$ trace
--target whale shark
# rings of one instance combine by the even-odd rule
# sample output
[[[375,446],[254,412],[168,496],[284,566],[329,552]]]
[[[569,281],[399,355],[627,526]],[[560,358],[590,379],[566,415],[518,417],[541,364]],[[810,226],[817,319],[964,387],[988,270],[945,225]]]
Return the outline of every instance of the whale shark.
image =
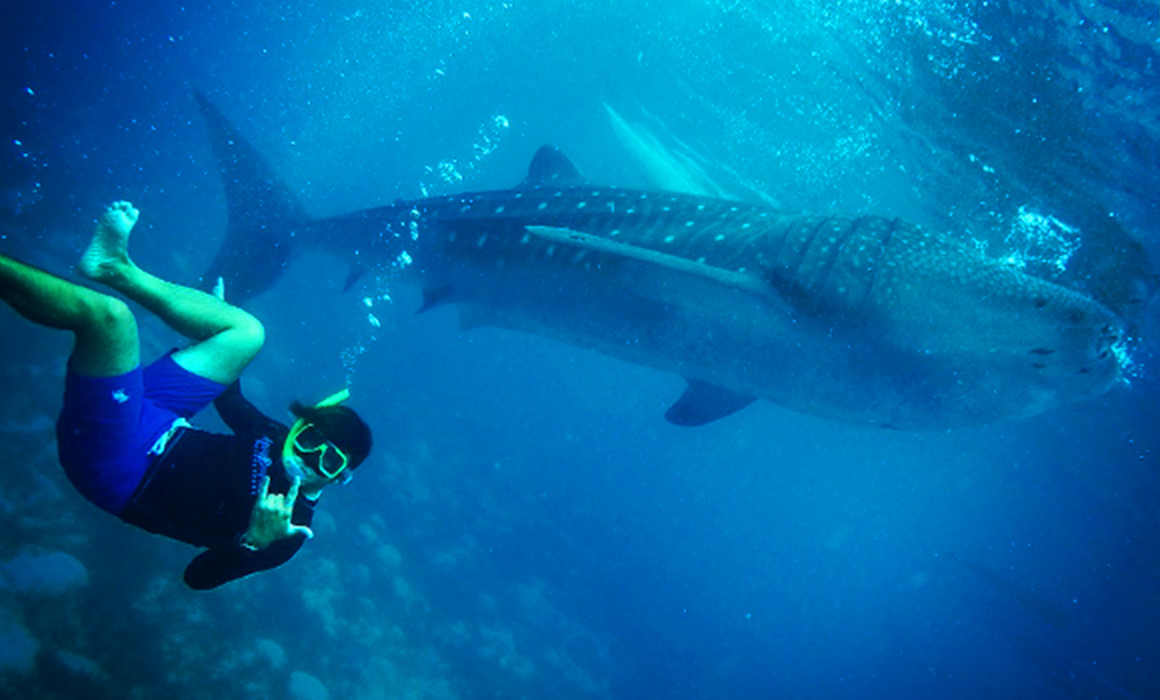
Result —
[[[789,215],[773,207],[707,196],[602,186],[588,182],[568,157],[552,145],[538,149],[523,180],[512,188],[407,200],[314,220],[258,153],[204,96],[198,95],[226,191],[229,214],[225,242],[203,279],[223,278],[236,302],[270,287],[298,248],[320,249],[348,260],[354,270],[386,266],[405,254],[411,261],[399,275],[422,289],[421,312],[453,304],[465,328],[489,326],[531,333],[683,377],[688,386],[664,416],[677,425],[695,426],[721,419],[760,399],[808,414],[858,424],[908,430],[937,430],[1026,418],[1101,395],[1123,380],[1128,325],[1119,314],[1089,296],[1006,265],[951,236],[891,218]]]

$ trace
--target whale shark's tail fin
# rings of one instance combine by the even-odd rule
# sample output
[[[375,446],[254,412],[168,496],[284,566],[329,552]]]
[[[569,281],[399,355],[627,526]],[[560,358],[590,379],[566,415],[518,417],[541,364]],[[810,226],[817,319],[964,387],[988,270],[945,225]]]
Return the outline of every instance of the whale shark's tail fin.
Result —
[[[217,160],[227,199],[228,217],[226,236],[217,255],[202,277],[201,287],[208,290],[213,287],[219,277],[224,279],[230,303],[240,304],[270,287],[280,276],[292,253],[295,231],[310,220],[295,196],[280,180],[258,152],[226,119],[203,93],[194,92],[206,120],[212,149]]]

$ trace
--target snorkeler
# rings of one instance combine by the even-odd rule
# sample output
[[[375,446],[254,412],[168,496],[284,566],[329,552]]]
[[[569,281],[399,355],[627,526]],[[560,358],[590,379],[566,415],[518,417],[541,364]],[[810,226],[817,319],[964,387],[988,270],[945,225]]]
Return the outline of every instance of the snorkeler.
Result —
[[[344,391],[310,408],[294,402],[291,409],[297,419],[290,428],[262,414],[242,396],[237,379],[264,344],[264,330],[257,318],[214,295],[161,280],[138,267],[128,256],[128,237],[140,213],[127,202],[117,202],[103,213],[77,271],[137,302],[195,343],[167,354],[144,368],[140,364],[137,324],[129,308],[122,300],[67,281],[0,254],[0,297],[25,319],[48,327],[72,331],[76,341],[68,363],[63,408],[56,427],[60,461],[69,479],[85,498],[132,525],[205,549],[185,569],[184,580],[193,589],[208,589],[249,574],[277,567],[291,558],[312,534],[309,528],[318,496],[327,484],[346,481],[371,450],[371,431],[355,412],[339,404],[347,397]],[[215,434],[193,428],[188,420],[211,402],[234,435]]]

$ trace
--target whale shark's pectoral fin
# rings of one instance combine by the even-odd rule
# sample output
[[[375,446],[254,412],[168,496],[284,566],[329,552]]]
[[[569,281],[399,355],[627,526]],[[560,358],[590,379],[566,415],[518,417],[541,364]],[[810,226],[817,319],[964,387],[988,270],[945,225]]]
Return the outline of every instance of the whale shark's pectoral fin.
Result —
[[[685,426],[700,426],[730,415],[744,408],[754,401],[755,397],[689,378],[685,393],[665,412],[665,419],[676,425]]]
[[[421,306],[415,313],[417,315],[448,303],[452,303],[452,296],[453,288],[449,285],[444,285],[434,288],[425,288],[422,292],[423,298]]]
[[[716,287],[740,291],[754,296],[765,302],[784,308],[785,303],[773,288],[758,277],[702,263],[678,256],[638,246],[621,243],[602,237],[566,228],[532,225],[524,227],[527,232],[551,243],[587,250],[591,252],[631,261],[685,277],[707,282]]]
[[[343,285],[343,290],[344,292],[348,291],[365,276],[367,272],[366,268],[358,264],[354,264],[349,267],[348,273]]]

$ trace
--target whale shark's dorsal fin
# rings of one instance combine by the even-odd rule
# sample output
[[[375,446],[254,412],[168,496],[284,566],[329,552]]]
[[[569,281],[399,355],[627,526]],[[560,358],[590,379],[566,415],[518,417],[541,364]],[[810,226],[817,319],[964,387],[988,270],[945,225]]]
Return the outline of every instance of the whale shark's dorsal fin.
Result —
[[[543,145],[535,154],[530,164],[527,176],[516,188],[581,186],[589,184],[568,157],[557,147],[550,145]]]

